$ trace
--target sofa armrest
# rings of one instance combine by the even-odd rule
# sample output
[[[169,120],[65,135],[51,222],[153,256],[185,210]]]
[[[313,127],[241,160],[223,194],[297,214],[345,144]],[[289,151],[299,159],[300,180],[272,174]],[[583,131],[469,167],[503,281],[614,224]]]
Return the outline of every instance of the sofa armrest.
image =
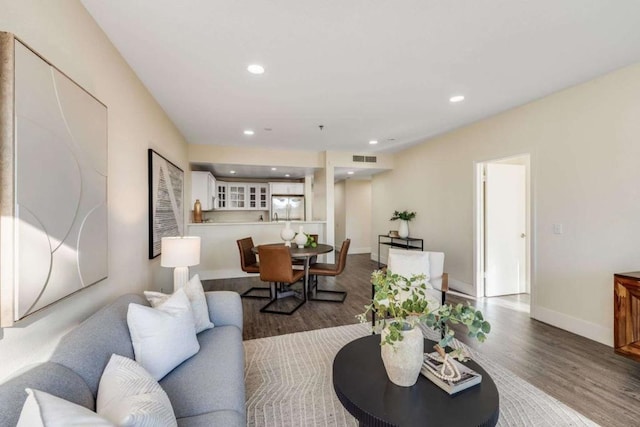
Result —
[[[211,292],[205,292],[209,313],[210,320],[217,326],[229,325],[238,327],[242,333],[243,327],[243,312],[241,298],[237,292],[227,291],[213,291]]]

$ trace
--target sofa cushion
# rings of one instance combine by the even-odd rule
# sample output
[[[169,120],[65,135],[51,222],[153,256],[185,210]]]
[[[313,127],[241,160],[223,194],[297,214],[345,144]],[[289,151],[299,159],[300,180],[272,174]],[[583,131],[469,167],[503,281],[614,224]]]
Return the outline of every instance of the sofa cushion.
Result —
[[[195,324],[196,334],[208,329],[215,327],[209,317],[209,312],[203,287],[198,274],[195,274],[182,288],[186,294],[192,307]],[[148,291],[144,291],[144,295],[154,308],[158,307],[171,297],[171,295],[158,292]]]
[[[182,418],[178,420],[178,426],[181,427],[246,427],[246,417],[234,411],[224,410],[212,412],[195,416]]]
[[[53,395],[42,391],[27,388],[26,392],[28,396],[24,404],[16,427],[82,427],[86,426],[99,427],[114,427],[116,426],[89,409]]]
[[[244,379],[244,353],[242,341],[242,334],[236,326],[217,326],[199,334],[200,350],[196,357],[187,360],[163,378],[160,383],[172,402],[174,412],[177,418],[187,417],[222,410],[233,410],[244,416],[245,412]]]
[[[160,427],[164,426],[177,427],[176,419],[170,402],[167,395],[154,378],[140,365],[134,360],[114,354],[107,365],[100,381],[96,406],[98,414],[111,421],[121,427],[149,426]]]
[[[133,349],[126,320],[128,307],[130,303],[149,305],[143,295],[129,294],[120,297],[115,301],[97,312],[63,337],[50,359],[52,361],[68,367],[80,375],[89,387],[95,400],[101,375],[112,354],[118,354],[130,358],[134,358]]]
[[[196,336],[193,313],[190,302],[183,289],[179,289],[164,302],[156,308],[147,307],[136,304],[130,304],[127,316],[127,320],[134,349],[135,360],[151,374],[155,379],[159,380],[181,363],[196,354],[199,350],[199,344]]]

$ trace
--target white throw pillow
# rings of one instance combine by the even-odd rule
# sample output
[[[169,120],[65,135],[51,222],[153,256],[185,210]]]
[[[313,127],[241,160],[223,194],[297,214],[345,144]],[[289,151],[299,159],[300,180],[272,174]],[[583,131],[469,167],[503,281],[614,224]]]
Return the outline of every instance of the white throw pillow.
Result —
[[[196,336],[191,305],[184,291],[181,288],[156,309],[133,303],[128,306],[127,321],[132,341],[136,361],[146,369],[155,379],[159,380],[181,363],[198,352],[200,347]]]
[[[194,317],[196,333],[215,327],[210,320],[208,307],[204,291],[198,274],[195,274],[187,283],[183,288],[191,304]],[[146,291],[143,293],[154,309],[165,302],[171,295],[158,292]]]
[[[94,412],[84,407],[42,391],[26,388],[28,396],[24,404],[16,427],[84,427],[88,426],[97,427],[116,427],[112,423],[106,420]]]
[[[113,353],[100,379],[96,403],[97,413],[121,427],[177,427],[177,422],[170,401],[166,393],[152,376],[139,364],[133,360]]]

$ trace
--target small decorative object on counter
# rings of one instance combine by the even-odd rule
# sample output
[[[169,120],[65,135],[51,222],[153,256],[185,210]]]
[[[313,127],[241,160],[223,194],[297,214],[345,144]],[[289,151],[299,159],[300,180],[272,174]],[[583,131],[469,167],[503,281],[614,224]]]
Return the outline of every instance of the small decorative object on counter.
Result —
[[[298,234],[295,237],[295,242],[298,246],[298,248],[304,248],[307,242],[308,237],[307,236],[303,231],[303,226],[301,226],[300,225]]]
[[[291,242],[294,238],[296,233],[295,232],[291,227],[291,223],[288,221],[286,222],[285,223],[285,228],[281,231],[280,235],[283,241],[284,239],[285,243],[285,246],[290,247],[291,247]]]
[[[202,208],[201,203],[199,199],[196,199],[194,206],[194,223],[201,223],[203,222],[202,213]]]

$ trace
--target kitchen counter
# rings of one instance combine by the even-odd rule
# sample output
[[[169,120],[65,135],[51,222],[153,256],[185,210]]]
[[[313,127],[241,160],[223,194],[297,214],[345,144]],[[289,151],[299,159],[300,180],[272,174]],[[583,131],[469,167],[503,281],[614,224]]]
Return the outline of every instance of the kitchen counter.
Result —
[[[199,236],[201,240],[201,261],[199,265],[190,267],[191,274],[199,273],[201,280],[241,277],[248,277],[249,275],[241,270],[239,252],[236,241],[243,238],[251,237],[256,245],[272,243],[283,243],[280,234],[286,225],[285,221],[258,221],[254,222],[224,222],[190,223],[187,227],[187,234],[191,236]],[[297,232],[302,225],[304,232],[308,234],[317,234],[319,243],[327,243],[325,239],[326,233],[326,221],[290,221],[292,229]],[[319,257],[319,262],[334,263],[334,252]]]

